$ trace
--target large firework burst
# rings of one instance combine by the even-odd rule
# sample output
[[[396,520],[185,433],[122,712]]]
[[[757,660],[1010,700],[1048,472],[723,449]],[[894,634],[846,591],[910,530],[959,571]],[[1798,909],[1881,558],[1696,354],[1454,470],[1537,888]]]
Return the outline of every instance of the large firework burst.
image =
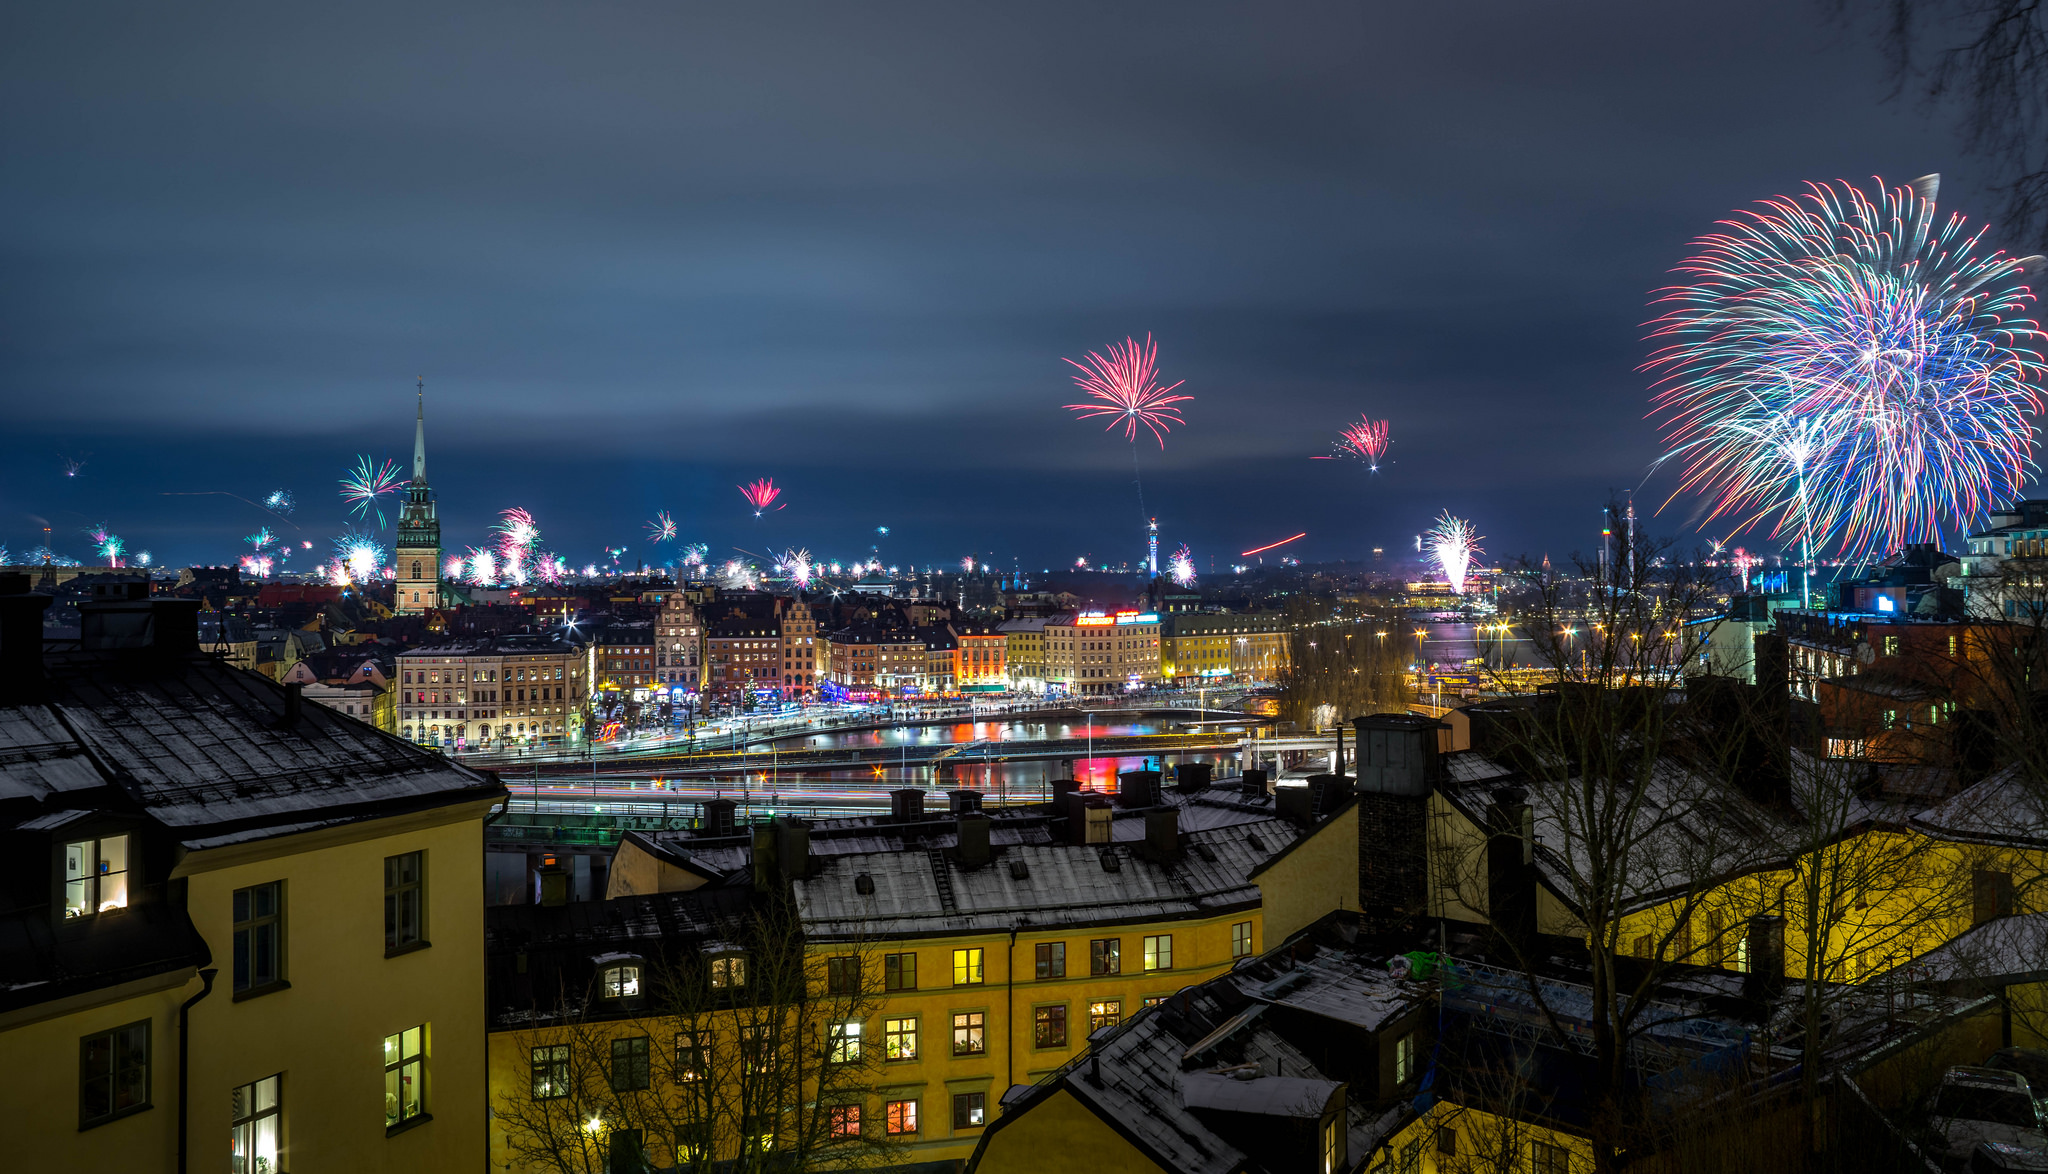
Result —
[[[1181,544],[1174,552],[1169,560],[1168,573],[1172,581],[1183,589],[1192,588],[1196,581],[1197,574],[1191,550],[1186,544]]]
[[[651,542],[656,544],[675,540],[678,533],[677,525],[668,510],[660,510],[646,526]]]
[[[369,456],[358,456],[356,465],[347,471],[341,479],[341,496],[358,519],[365,520],[374,512],[380,529],[387,525],[382,505],[384,499],[394,495],[404,482],[397,463],[386,459],[381,465],[374,464]]]
[[[1348,425],[1343,429],[1334,445],[1333,458],[1317,459],[1357,459],[1365,461],[1373,472],[1378,472],[1378,462],[1387,449],[1390,439],[1389,421],[1385,420],[1374,420],[1361,416],[1360,420]]]
[[[1089,352],[1084,362],[1064,360],[1081,372],[1073,381],[1092,398],[1090,402],[1064,405],[1083,419],[1109,417],[1107,432],[1121,424],[1125,427],[1127,440],[1134,442],[1138,427],[1148,428],[1163,450],[1165,434],[1173,427],[1184,423],[1176,403],[1192,400],[1193,396],[1172,394],[1185,380],[1161,387],[1156,374],[1157,347],[1150,334],[1143,345],[1130,338],[1106,348],[1107,353]]]
[[[772,478],[763,478],[738,487],[748,502],[753,508],[756,517],[760,517],[779,496],[782,490],[774,484]],[[784,507],[776,505],[777,510]]]
[[[1707,521],[1725,517],[1735,530],[1766,523],[1773,535],[1795,533],[1802,547],[1832,544],[1845,556],[1864,559],[1912,542],[1938,541],[1944,528],[1966,524],[2019,490],[2031,465],[2031,418],[2041,410],[2042,334],[2028,314],[2034,298],[2022,278],[2041,261],[1983,249],[1984,229],[1936,212],[1937,176],[1900,186],[1809,185],[1803,194],[1764,200],[1697,242],[1697,253],[1676,268],[1684,283],[1658,291],[1651,337],[1661,343],[1645,367],[1660,372],[1651,414],[1663,416],[1668,459],[1679,462],[1684,489],[1707,496]]]
[[[1467,573],[1473,556],[1483,552],[1478,545],[1479,537],[1471,523],[1445,511],[1425,538],[1428,553],[1437,563],[1454,593],[1465,593]]]
[[[118,535],[111,533],[105,522],[86,529],[87,534],[93,542],[96,556],[107,566],[120,567],[125,549],[125,540]]]
[[[385,553],[383,548],[371,535],[352,530],[337,537],[334,542],[335,562],[346,580],[361,583],[377,577],[384,563]]]

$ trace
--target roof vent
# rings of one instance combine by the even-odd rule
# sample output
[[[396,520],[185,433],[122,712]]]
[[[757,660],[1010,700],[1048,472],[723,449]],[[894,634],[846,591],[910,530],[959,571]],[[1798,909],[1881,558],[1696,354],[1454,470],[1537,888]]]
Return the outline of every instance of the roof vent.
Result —
[[[1010,861],[1009,868],[1010,875],[1013,880],[1026,880],[1029,875],[1028,865],[1026,861],[1019,859]]]
[[[1263,853],[1267,851],[1265,844],[1256,833],[1248,833],[1246,837],[1247,844],[1255,851]]]
[[[1102,867],[1105,872],[1115,873],[1120,872],[1121,864],[1118,854],[1113,849],[1101,851],[1100,858]]]
[[[1210,863],[1217,863],[1217,856],[1211,847],[1205,842],[1196,842],[1193,846],[1197,856],[1204,861]]]
[[[873,895],[875,891],[875,885],[872,876],[866,873],[860,873],[855,878],[854,886],[857,894],[864,895]]]

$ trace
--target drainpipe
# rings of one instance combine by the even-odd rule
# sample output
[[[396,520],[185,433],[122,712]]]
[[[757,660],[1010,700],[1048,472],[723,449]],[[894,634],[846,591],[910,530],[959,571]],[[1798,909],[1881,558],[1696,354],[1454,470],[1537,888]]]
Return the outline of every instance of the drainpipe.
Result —
[[[1005,1087],[1016,1083],[1014,1061],[1017,1027],[1014,1018],[1014,950],[1020,926],[1014,924],[1010,933],[1006,962],[1006,1012],[1005,1017],[1008,1039],[1008,1079]]]
[[[187,1174],[188,1129],[189,1013],[191,1008],[210,994],[217,974],[217,969],[208,968],[197,971],[203,985],[202,990],[181,1004],[179,1011],[178,1103],[177,1144],[177,1174]]]

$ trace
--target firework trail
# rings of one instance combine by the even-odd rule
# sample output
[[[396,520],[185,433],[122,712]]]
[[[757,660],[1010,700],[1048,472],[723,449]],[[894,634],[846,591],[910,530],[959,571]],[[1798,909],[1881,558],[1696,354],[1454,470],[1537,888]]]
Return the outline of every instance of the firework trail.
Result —
[[[93,542],[96,556],[106,565],[117,568],[122,566],[122,558],[125,548],[125,541],[119,536],[111,533],[104,522],[95,526],[87,528],[85,532]]]
[[[335,560],[332,566],[340,568],[342,581],[364,582],[377,577],[384,563],[385,551],[372,535],[350,530],[334,539]]]
[[[1454,593],[1463,594],[1466,589],[1466,579],[1472,557],[1483,552],[1477,544],[1480,537],[1469,522],[1445,511],[1427,536],[1429,553],[1439,566]]]
[[[677,538],[677,526],[669,512],[665,510],[657,511],[655,518],[646,524],[651,543],[656,544],[673,541]]]
[[[254,552],[260,552],[266,547],[273,545],[276,541],[275,535],[265,526],[252,534],[244,536],[243,541],[251,545]]]
[[[366,521],[371,513],[375,512],[379,529],[385,528],[387,523],[382,507],[383,498],[394,495],[404,482],[395,461],[388,460],[374,466],[369,456],[359,456],[355,467],[347,471],[341,479],[341,496],[358,519]]]
[[[1908,543],[1938,541],[1945,526],[1965,525],[2018,492],[2031,468],[2032,417],[2041,411],[2042,333],[2028,314],[2034,298],[2022,276],[2043,262],[1984,249],[1984,229],[1935,210],[1936,176],[1866,193],[1846,183],[1808,185],[1804,194],[1767,199],[1697,242],[1697,252],[1677,267],[1683,283],[1657,291],[1650,337],[1660,344],[1644,367],[1659,373],[1651,415],[1661,416],[1668,452],[1683,474],[1679,489],[1704,495],[1707,521],[1726,517],[1736,531],[1767,523],[1771,536],[1796,533],[1804,563],[1820,545],[1860,561]]]
[[[60,453],[64,468],[64,475],[68,478],[75,478],[87,462],[86,457],[74,458]]]
[[[1184,423],[1175,404],[1193,399],[1188,395],[1171,395],[1184,381],[1161,387],[1156,377],[1156,345],[1150,335],[1142,346],[1128,337],[1123,345],[1111,344],[1106,353],[1089,352],[1084,362],[1064,360],[1082,373],[1073,379],[1094,401],[1064,406],[1082,418],[1109,417],[1108,431],[1113,431],[1120,422],[1125,427],[1127,439],[1134,443],[1137,430],[1141,425],[1151,432],[1163,450],[1166,432]]]
[[[753,508],[757,519],[779,496],[782,490],[773,484],[772,478],[761,478],[749,484],[738,487],[748,502]],[[784,506],[775,506],[778,510]]]
[[[1319,459],[1357,459],[1365,461],[1372,472],[1378,472],[1378,462],[1384,454],[1390,441],[1389,421],[1362,418],[1358,421],[1345,427],[1333,447],[1333,456]]]
[[[1175,551],[1169,561],[1169,576],[1176,585],[1184,589],[1192,588],[1196,581],[1196,572],[1191,550],[1186,544],[1182,544]]]
[[[294,496],[287,490],[280,488],[272,491],[263,498],[263,507],[282,515],[289,516],[297,506]]]

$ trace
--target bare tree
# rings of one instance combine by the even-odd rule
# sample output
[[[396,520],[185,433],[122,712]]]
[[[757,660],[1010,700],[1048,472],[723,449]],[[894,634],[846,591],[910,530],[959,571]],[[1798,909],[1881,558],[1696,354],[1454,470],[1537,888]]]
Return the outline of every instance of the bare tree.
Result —
[[[1370,608],[1344,612],[1326,605],[1312,606],[1298,602],[1292,607],[1289,664],[1281,680],[1280,716],[1302,730],[1325,728],[1364,714],[1404,711],[1411,698],[1406,664],[1413,653],[1412,630],[1403,617],[1391,609]]]

